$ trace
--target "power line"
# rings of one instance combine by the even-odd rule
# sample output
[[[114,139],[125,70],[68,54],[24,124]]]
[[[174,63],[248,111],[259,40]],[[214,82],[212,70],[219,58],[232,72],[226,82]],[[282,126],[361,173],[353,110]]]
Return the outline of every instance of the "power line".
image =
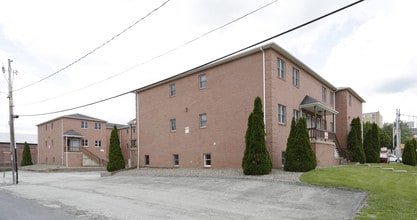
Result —
[[[248,49],[256,46],[263,43],[296,30],[313,23],[318,21],[329,16],[344,10],[364,1],[365,0],[360,0],[345,6],[338,9],[316,18],[297,26],[275,35],[253,44],[244,48],[228,54],[219,58],[215,59],[211,61],[196,67],[189,70],[187,72],[195,70],[214,63],[226,58],[234,55]],[[123,96],[127,94],[135,92],[137,90],[132,90],[134,91],[130,91],[122,93],[121,94],[104,99],[90,103],[75,107],[57,111],[45,113],[36,114],[18,115],[23,117],[30,116],[39,116],[52,114],[64,112],[73,110],[89,106],[96,104],[116,98]]]
[[[188,41],[169,50],[161,54],[151,58],[150,59],[138,64],[136,64],[122,71],[121,72],[99,81],[95,82],[92,83],[85,86],[69,92],[49,98],[39,101],[21,105],[18,106],[22,106],[31,105],[48,101],[67,95],[76,92],[93,86],[106,81],[124,74],[138,67],[148,63],[166,55],[171,53],[200,39],[214,32],[234,23],[267,7],[278,1],[279,0],[274,0],[254,10],[230,21],[220,26],[210,30]]]
[[[149,12],[143,17],[136,21],[131,25],[124,29],[122,31],[103,43],[101,45],[90,51],[76,60],[62,68],[55,72],[39,80],[22,87],[15,90],[13,91],[15,92],[19,91],[34,85],[54,76],[59,73],[72,66],[103,47],[124,33],[142,21],[161,8],[171,0],[166,0],[166,1],[161,4],[161,5],[154,9]]]

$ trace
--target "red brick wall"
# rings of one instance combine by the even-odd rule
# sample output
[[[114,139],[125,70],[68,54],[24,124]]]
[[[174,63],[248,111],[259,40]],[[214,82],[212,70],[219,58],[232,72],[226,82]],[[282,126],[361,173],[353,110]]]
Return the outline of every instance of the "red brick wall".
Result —
[[[253,104],[255,96],[262,96],[262,57],[260,53],[247,57],[224,64],[220,67],[215,67],[142,92],[138,94],[139,128],[140,167],[145,165],[144,155],[150,155],[150,167],[173,167],[173,154],[179,154],[179,167],[203,167],[203,154],[210,153],[212,167],[236,168],[241,166],[244,148],[244,137],[247,125],[247,119],[253,108]],[[207,89],[199,89],[198,78],[200,74],[207,74]],[[207,128],[199,128],[199,116],[202,112],[207,114]],[[169,86],[172,82],[176,84],[176,97],[169,97]],[[170,132],[170,121],[173,117],[177,120],[177,132]],[[189,134],[185,134],[185,127],[189,127]]]

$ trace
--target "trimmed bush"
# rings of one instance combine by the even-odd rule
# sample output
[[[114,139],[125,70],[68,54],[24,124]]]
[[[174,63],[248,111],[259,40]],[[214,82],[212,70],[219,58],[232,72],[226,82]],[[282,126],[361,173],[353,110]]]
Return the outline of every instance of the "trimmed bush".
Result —
[[[288,171],[297,172],[306,172],[315,169],[317,165],[316,155],[312,149],[307,128],[306,119],[303,117],[299,119],[298,123],[296,123],[294,117],[292,120],[290,134],[287,140],[287,148],[285,154],[285,161],[284,170]]]
[[[125,168],[125,164],[122,152],[120,147],[120,143],[116,125],[114,126],[112,130],[110,139],[109,156],[109,160],[107,166],[107,171],[111,172],[114,171],[120,170]]]
[[[410,139],[412,140],[407,141],[405,145],[404,150],[402,157],[403,163],[408,165],[415,166],[417,165],[416,151],[417,143],[415,139]]]
[[[22,156],[21,166],[24,166],[33,165],[32,158],[31,159],[31,154],[29,145],[25,141]]]
[[[361,130],[360,120],[357,116],[357,118],[352,119],[351,126],[351,130],[348,135],[348,149],[352,154],[351,162],[358,162],[362,164],[366,162],[366,159],[362,143]]]
[[[378,127],[376,123],[372,123],[372,126],[370,131],[369,131],[365,134],[364,145],[364,149],[366,157],[366,162],[369,163],[379,163],[380,161],[380,146],[379,131]]]
[[[269,174],[272,169],[272,162],[268,151],[266,146],[265,135],[265,131],[264,118],[262,108],[262,102],[260,97],[256,97],[254,103],[254,108],[248,119],[248,126],[245,137],[245,152],[243,157],[242,164],[243,171],[245,175],[262,175]]]

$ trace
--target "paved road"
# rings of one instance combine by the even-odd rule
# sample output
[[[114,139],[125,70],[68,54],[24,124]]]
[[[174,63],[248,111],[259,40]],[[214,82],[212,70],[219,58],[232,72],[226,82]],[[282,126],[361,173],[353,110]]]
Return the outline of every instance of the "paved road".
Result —
[[[64,210],[58,205],[40,205],[37,201],[25,199],[20,197],[17,197],[4,190],[0,190],[0,220],[24,220],[28,219],[37,220],[54,220],[58,219],[63,220],[74,220],[78,219],[76,215],[71,215]]]
[[[100,172],[70,173],[37,173],[21,171],[19,185],[0,185],[0,189],[9,191],[16,195],[39,201],[43,204],[58,205],[68,213],[88,219],[227,219],[351,219],[362,206],[367,195],[363,192],[307,186],[300,183],[291,183],[279,181],[272,179],[212,177],[161,176],[117,175],[106,177],[100,177]]]

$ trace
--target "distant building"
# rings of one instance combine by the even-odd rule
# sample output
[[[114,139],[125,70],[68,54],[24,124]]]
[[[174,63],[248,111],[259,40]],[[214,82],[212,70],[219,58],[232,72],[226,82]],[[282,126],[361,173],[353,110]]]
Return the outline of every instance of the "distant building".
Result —
[[[17,133],[15,134],[15,138],[17,157],[17,161],[19,166],[22,159],[22,154],[25,141],[29,145],[31,153],[32,159],[32,161],[35,165],[37,162],[37,136],[32,134],[21,134]],[[10,134],[8,133],[0,133],[0,168],[7,168],[11,167],[11,162],[10,141]]]
[[[363,113],[362,116],[362,122],[365,123],[365,122],[376,123],[381,129],[383,126],[383,117],[380,113],[379,111],[377,112]]]
[[[363,99],[350,88],[337,88],[278,45],[273,43],[254,48],[211,64],[198,67],[136,90],[139,159],[140,167],[147,167],[237,168],[241,167],[245,146],[245,135],[248,117],[253,108],[254,99],[258,96],[262,99],[265,114],[266,144],[272,160],[274,168],[281,168],[284,162],[287,140],[290,130],[292,118],[306,117],[312,148],[316,154],[318,166],[331,166],[340,164],[339,149],[346,149],[347,135],[350,129],[351,118],[361,117]]]
[[[128,135],[129,132],[135,132],[135,124],[129,125],[124,125],[107,123],[107,121],[80,114],[73,114],[56,118],[42,123],[38,125],[38,138],[39,142],[38,153],[38,163],[43,164],[52,164],[70,167],[101,166],[106,166],[108,160],[108,156],[110,140],[110,136],[113,126],[116,125],[119,133],[120,146],[125,159],[126,165],[137,166],[131,163],[131,152],[136,150],[133,146],[125,143],[132,143],[132,139],[135,135]]]

